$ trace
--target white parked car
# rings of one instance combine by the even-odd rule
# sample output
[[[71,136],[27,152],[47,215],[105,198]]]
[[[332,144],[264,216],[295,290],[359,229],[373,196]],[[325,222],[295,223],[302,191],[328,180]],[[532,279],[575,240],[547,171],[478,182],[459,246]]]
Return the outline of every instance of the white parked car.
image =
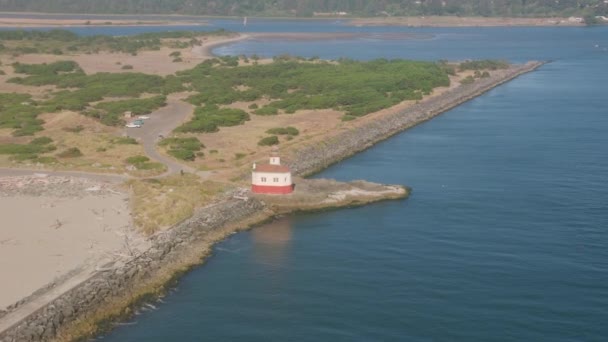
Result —
[[[139,119],[145,120],[150,119],[150,116],[144,115],[140,115],[142,116],[138,116],[138,120]]]
[[[142,126],[139,124],[133,123],[129,123],[125,125],[125,127],[130,128],[139,128]]]

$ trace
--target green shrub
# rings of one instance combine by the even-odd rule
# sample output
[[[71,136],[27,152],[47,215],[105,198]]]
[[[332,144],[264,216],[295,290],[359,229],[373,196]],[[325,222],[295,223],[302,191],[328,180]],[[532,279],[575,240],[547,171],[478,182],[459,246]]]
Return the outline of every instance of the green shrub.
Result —
[[[475,82],[475,79],[471,76],[470,75],[460,81],[460,83],[464,85],[471,84]]]
[[[113,139],[112,142],[113,143],[121,145],[133,145],[137,144],[137,140],[133,138],[129,137],[118,137],[120,138]]]
[[[98,103],[95,107],[97,111],[88,111],[85,115],[99,118],[102,123],[111,126],[115,126],[124,123],[123,114],[128,111],[136,115],[147,114],[157,109],[166,105],[166,97],[162,95],[141,99],[134,99],[104,102]]]
[[[238,160],[243,158],[247,155],[243,153],[235,153],[235,159]]]
[[[135,165],[138,170],[161,170],[165,168],[165,165],[161,163],[155,162],[145,162],[143,163],[142,163]]]
[[[81,125],[76,125],[78,126],[71,127],[67,127],[63,128],[64,131],[74,133],[78,133],[84,130],[84,127]]]
[[[251,104],[247,107],[250,109],[257,109],[260,107],[255,103]]]
[[[195,137],[188,137],[184,138],[167,138],[162,140],[159,144],[160,146],[164,146],[169,148],[167,153],[178,159],[185,160],[195,160],[196,156],[195,152],[199,151],[205,146]]]
[[[42,130],[43,121],[38,119],[37,116],[41,113],[40,109],[36,107],[36,103],[31,100],[31,96],[27,94],[5,93],[0,93],[0,128],[5,128],[14,129],[13,134],[15,136],[19,136],[32,135]]]
[[[179,51],[174,51],[168,55],[171,57],[177,57],[181,56],[181,52]]]
[[[148,157],[139,155],[137,156],[128,157],[125,161],[129,164],[135,165],[144,163],[149,161],[150,160]]]
[[[176,131],[181,132],[214,132],[218,130],[218,127],[223,127],[234,126],[242,124],[246,121],[250,120],[249,114],[242,110],[229,108],[220,108],[215,105],[208,105],[204,107],[198,107],[195,111],[193,119],[177,128]]]
[[[260,140],[258,143],[259,146],[270,146],[279,144],[279,140],[277,136],[275,135],[267,137],[266,137]]]
[[[159,142],[159,146],[168,146],[172,149],[186,149],[194,151],[198,151],[205,146],[200,142],[198,138],[194,137],[188,137],[186,138],[166,138]]]
[[[46,164],[55,164],[58,162],[56,158],[48,156],[42,156],[35,158],[33,161],[37,163]]]
[[[47,137],[40,137],[33,139],[30,143],[30,144],[35,145],[47,145],[53,142],[53,141],[51,138]]]
[[[81,71],[81,69],[77,63],[73,61],[59,61],[48,64],[46,63],[40,64],[22,64],[18,62],[14,63],[13,66],[15,73],[31,75],[56,75],[60,73],[67,73]]]
[[[192,150],[182,149],[172,149],[168,150],[168,154],[169,154],[177,159],[189,161],[191,161],[195,160],[195,155],[193,151]]]
[[[123,70],[132,70],[133,68],[133,66],[131,65],[124,65],[120,68]]]
[[[258,109],[254,111],[254,114],[259,115],[277,115],[278,113],[278,109],[274,107],[270,106],[265,106],[263,107]]]
[[[489,70],[506,69],[511,65],[507,61],[493,60],[478,60],[476,61],[470,61],[462,62],[459,66],[461,70],[474,70],[491,69]]]
[[[270,134],[283,135],[295,136],[299,135],[299,131],[297,128],[290,126],[282,128],[284,127],[273,128],[266,131],[266,133]]]
[[[183,59],[180,57],[176,58],[174,58],[172,62],[177,63],[179,62],[183,62]]]
[[[61,158],[75,158],[83,156],[82,152],[79,149],[75,147],[71,148],[70,148],[58,154],[57,156]]]
[[[53,145],[28,144],[27,145],[23,144],[14,144],[8,143],[10,144],[0,144],[0,154],[16,155],[21,154],[35,154],[51,152],[57,148]]]
[[[10,160],[17,161],[34,160],[38,158],[38,155],[36,154],[27,153],[25,154],[16,154],[11,156],[10,159]]]

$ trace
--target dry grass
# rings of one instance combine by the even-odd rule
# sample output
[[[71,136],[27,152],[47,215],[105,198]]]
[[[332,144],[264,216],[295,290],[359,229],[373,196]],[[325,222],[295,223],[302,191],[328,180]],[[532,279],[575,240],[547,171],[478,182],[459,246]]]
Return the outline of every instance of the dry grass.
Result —
[[[299,135],[288,140],[287,136],[279,136],[281,151],[304,142],[308,143],[313,136],[321,138],[344,125],[340,119],[343,113],[333,110],[302,110],[292,114],[288,114],[269,116],[262,116],[251,114],[252,110],[248,108],[250,104],[257,103],[260,107],[270,101],[265,99],[254,102],[238,102],[225,107],[242,109],[250,113],[251,119],[243,125],[231,127],[222,127],[219,132],[211,133],[205,133],[196,135],[206,146],[204,158],[199,158],[195,163],[197,167],[209,170],[221,170],[238,168],[248,166],[254,161],[266,158],[272,147],[261,147],[257,145],[259,140],[270,135],[265,132],[271,128],[292,126],[301,131]],[[241,157],[236,158],[237,154]]]
[[[127,183],[131,191],[131,208],[135,225],[144,233],[151,234],[159,230],[165,229],[191,216],[196,208],[208,204],[214,196],[226,190],[226,185],[211,181],[201,181],[198,176],[190,174],[175,175],[160,179],[131,180]]]

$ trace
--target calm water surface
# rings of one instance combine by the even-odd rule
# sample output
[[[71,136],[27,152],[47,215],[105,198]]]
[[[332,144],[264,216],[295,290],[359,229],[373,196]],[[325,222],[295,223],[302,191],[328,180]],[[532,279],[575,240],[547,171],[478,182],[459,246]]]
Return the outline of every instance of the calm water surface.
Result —
[[[427,59],[502,58],[514,61],[537,59],[554,61],[534,73],[528,74],[318,174],[342,180],[361,179],[411,185],[415,191],[408,201],[387,202],[361,208],[286,217],[272,223],[232,237],[216,246],[214,256],[203,266],[186,275],[155,310],[142,312],[126,325],[119,326],[102,340],[107,342],[146,341],[605,341],[608,337],[608,95],[608,28],[509,28],[463,29],[345,28],[336,23],[312,24],[261,21],[259,31],[316,31],[357,30],[379,34],[376,38],[317,42],[249,41],[216,49],[216,53],[270,55],[288,53],[327,58],[348,57],[358,59],[382,57]],[[382,39],[383,32],[422,32],[421,39]],[[238,21],[214,21],[215,27],[238,28]],[[246,30],[256,30],[256,23],[251,23]]]

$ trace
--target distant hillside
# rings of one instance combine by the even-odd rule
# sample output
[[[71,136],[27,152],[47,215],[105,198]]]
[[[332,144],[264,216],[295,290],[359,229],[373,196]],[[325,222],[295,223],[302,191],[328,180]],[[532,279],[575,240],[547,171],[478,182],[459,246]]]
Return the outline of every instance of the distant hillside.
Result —
[[[178,14],[230,16],[286,16],[311,17],[316,14],[326,14],[342,12],[352,16],[387,16],[438,15],[532,17],[586,15],[608,15],[608,3],[603,0],[403,0],[380,0],[376,1],[356,0],[0,0],[0,11],[15,11],[79,13],[128,14]]]

